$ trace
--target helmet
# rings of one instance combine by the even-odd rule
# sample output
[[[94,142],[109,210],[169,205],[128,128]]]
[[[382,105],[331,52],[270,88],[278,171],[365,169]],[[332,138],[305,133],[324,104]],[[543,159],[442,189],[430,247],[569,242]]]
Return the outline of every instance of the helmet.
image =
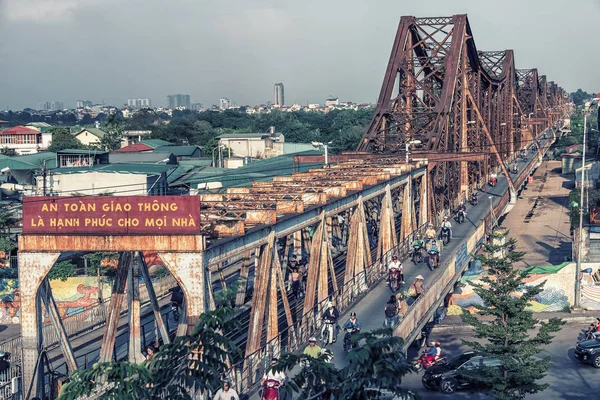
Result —
[[[431,342],[430,341],[429,346],[435,346],[435,342]]]
[[[333,307],[333,305],[332,301],[328,301],[327,303],[327,307],[329,308]]]
[[[438,348],[441,344],[440,342],[435,342],[435,344]]]
[[[428,224],[429,227],[433,227],[433,224],[431,223]]]
[[[449,217],[445,216],[444,215],[443,220],[448,220],[448,218]]]
[[[352,317],[352,316],[356,317],[356,312],[351,312],[350,316]]]
[[[225,380],[223,383],[224,387],[226,385],[230,387],[231,387],[231,383],[230,380]]]
[[[416,236],[416,238],[420,238],[421,237],[420,233],[417,233]]]
[[[398,258],[398,256],[397,255],[393,255],[392,259],[395,260],[399,259]]]
[[[316,343],[316,341],[317,341],[315,337],[314,336],[309,338],[309,342],[313,342]]]
[[[274,357],[271,359],[272,364],[274,362],[278,362],[278,358]]]

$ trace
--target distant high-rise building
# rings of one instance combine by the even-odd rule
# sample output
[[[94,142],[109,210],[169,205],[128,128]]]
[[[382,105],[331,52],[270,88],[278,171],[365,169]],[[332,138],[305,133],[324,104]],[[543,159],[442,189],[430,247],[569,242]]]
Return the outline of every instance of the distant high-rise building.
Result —
[[[226,98],[221,98],[220,101],[220,107],[218,107],[222,110],[226,110],[232,107],[232,101]]]
[[[274,86],[274,104],[278,106],[282,106],[285,104],[284,99],[284,87],[283,83],[276,83]]]
[[[94,104],[90,101],[88,100],[77,100],[76,105],[77,103],[77,108],[81,108],[90,107]]]
[[[46,101],[48,102],[43,102],[38,104],[38,110],[43,111],[56,111],[63,110],[64,106],[63,102],[56,101],[50,102]]]
[[[190,108],[190,95],[184,94],[175,94],[173,95],[168,95],[168,107],[171,108],[183,107],[184,108]]]
[[[204,110],[203,105],[202,103],[195,103],[191,104],[191,109],[195,111],[202,111]]]
[[[151,100],[149,99],[128,99],[127,104],[128,107],[136,109],[147,108],[151,108]]]

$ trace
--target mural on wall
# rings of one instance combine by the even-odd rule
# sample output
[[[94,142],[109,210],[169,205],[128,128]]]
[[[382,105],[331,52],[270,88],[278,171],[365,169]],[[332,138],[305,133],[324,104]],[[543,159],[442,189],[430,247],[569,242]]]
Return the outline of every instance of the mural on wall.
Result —
[[[50,282],[54,298],[61,318],[67,318],[77,314],[84,313],[84,317],[92,308],[98,304],[98,279],[94,276],[68,278],[66,281],[54,280]],[[0,279],[0,324],[20,324],[20,300],[19,295],[18,280],[12,279]],[[144,256],[146,263],[151,270],[161,267],[163,264],[156,252],[144,252]],[[109,298],[112,292],[112,288],[111,284],[103,282],[102,287],[102,295],[104,299]],[[103,265],[109,265],[116,268],[116,260],[102,259]],[[45,310],[43,310],[45,322],[49,322],[49,318]]]
[[[600,269],[598,264],[585,264],[590,266],[582,270],[581,283],[581,307],[588,310],[600,310]]]
[[[534,312],[555,312],[562,311],[572,304],[574,296],[573,280],[575,268],[575,263],[564,263],[556,266],[536,267],[531,267],[527,269],[530,275],[525,281],[524,291],[527,286],[534,286],[545,282],[544,289],[531,303],[528,309]],[[483,299],[474,292],[472,282],[483,284],[481,278],[487,274],[479,260],[473,260],[465,272],[449,302],[447,315],[461,315],[464,308],[474,314],[477,310],[476,305],[483,306]],[[522,292],[514,293],[515,298],[519,296]],[[600,301],[600,291],[597,297]]]

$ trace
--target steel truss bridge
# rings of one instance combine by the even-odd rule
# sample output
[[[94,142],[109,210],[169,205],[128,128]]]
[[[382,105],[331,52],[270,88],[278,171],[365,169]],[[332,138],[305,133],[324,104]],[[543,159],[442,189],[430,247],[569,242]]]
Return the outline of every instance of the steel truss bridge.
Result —
[[[202,238],[191,243],[175,243],[168,238],[155,239],[152,250],[162,240],[170,246],[161,258],[183,290],[186,304],[177,333],[185,334],[203,312],[215,306],[215,293],[238,282],[235,304],[244,329],[230,333],[246,352],[231,372],[231,378],[243,393],[251,389],[271,356],[298,349],[320,326],[320,316],[326,301],[331,298],[343,312],[359,302],[369,302],[368,291],[380,282],[391,253],[406,257],[413,235],[429,222],[437,224],[474,190],[483,190],[492,171],[505,174],[506,184],[471,236],[465,237],[465,252],[473,250],[485,230],[489,230],[493,220],[516,200],[516,193],[545,154],[569,112],[565,91],[534,69],[516,69],[513,51],[478,51],[466,14],[449,17],[431,18],[401,17],[373,119],[355,152],[329,157],[331,165],[288,176],[275,176],[272,182],[255,182],[248,188],[228,188],[225,192],[201,194]],[[68,371],[79,367],[69,339],[83,330],[65,329],[66,322],[57,314],[46,275],[49,269],[39,264],[52,264],[62,252],[80,250],[79,243],[50,248],[43,237],[20,237],[19,271],[21,282],[35,282],[21,287],[23,320],[21,337],[24,354],[17,357],[23,372],[23,388],[39,392],[47,380],[41,379],[44,369],[38,355],[46,346],[59,342]],[[142,258],[136,252],[121,253],[112,297],[102,318],[103,334],[99,360],[114,359],[115,340],[126,292],[130,343],[127,359],[140,361],[140,294],[136,283],[141,275],[147,282],[146,296],[154,311],[158,334],[167,342],[169,336]],[[410,309],[411,318],[405,318],[394,332],[410,341],[462,271],[458,249],[452,265],[446,264],[428,294]],[[297,299],[288,294],[287,267],[294,255],[309,262],[305,295]],[[44,336],[35,299],[40,297],[46,305],[56,334],[50,339]],[[521,150],[535,147],[535,156],[520,161],[520,174],[510,175],[506,164],[517,161]],[[99,250],[120,251],[118,241],[95,243]],[[297,157],[296,163],[323,163],[323,156]],[[139,251],[151,250],[140,240]]]

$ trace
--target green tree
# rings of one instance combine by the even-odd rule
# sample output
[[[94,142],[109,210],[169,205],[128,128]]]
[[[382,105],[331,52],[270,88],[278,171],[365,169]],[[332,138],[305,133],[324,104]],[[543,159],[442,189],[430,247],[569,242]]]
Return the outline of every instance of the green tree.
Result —
[[[162,346],[152,359],[140,365],[128,362],[106,363],[95,364],[91,369],[75,371],[71,376],[71,381],[63,386],[59,399],[64,400],[74,400],[84,396],[90,396],[104,383],[108,389],[104,391],[103,399],[161,399],[180,400],[193,398],[187,393],[193,388],[198,393],[215,393],[221,385],[222,378],[227,372],[234,358],[239,352],[233,341],[224,336],[221,332],[229,332],[234,328],[233,309],[225,305],[219,305],[216,310],[202,314],[193,332],[189,335],[175,338],[173,342]]]
[[[483,265],[487,267],[487,275],[481,279],[482,283],[472,283],[474,290],[483,300],[483,306],[475,306],[480,311],[475,316],[465,311],[462,316],[463,321],[474,327],[475,337],[483,341],[462,341],[484,357],[492,357],[501,361],[502,367],[501,373],[489,371],[482,376],[473,376],[474,380],[490,387],[493,398],[500,400],[524,399],[525,395],[540,392],[547,388],[548,384],[538,383],[546,374],[551,364],[551,357],[538,358],[543,346],[551,343],[553,338],[552,333],[558,332],[565,322],[558,318],[552,318],[546,323],[533,319],[533,313],[527,309],[534,297],[543,291],[543,283],[533,286],[526,286],[525,279],[530,275],[525,271],[514,268],[513,263],[522,259],[523,254],[512,250],[515,243],[514,239],[507,240],[507,230],[495,230],[491,236],[493,243],[485,246],[484,254],[479,257]],[[492,316],[491,320],[480,320],[479,316]],[[520,296],[514,295],[520,292]]]
[[[594,94],[592,93],[588,93],[579,88],[576,92],[571,93],[572,98],[575,105],[580,106],[578,105],[583,105],[585,101],[590,99],[592,98]]]
[[[68,278],[76,276],[76,265],[75,265],[69,261],[62,261],[55,263],[49,272],[47,276],[48,280],[57,280],[66,281]]]
[[[300,363],[304,357],[308,357],[308,365],[302,366],[299,373],[291,379],[291,383],[286,390],[299,393],[299,399],[319,399],[331,396],[336,399],[356,400],[381,399],[384,393],[393,394],[397,398],[408,399],[419,398],[415,394],[401,387],[402,376],[414,371],[412,366],[403,355],[402,347],[404,343],[403,339],[392,335],[391,329],[383,329],[370,332],[366,332],[355,336],[361,342],[357,349],[352,349],[347,356],[348,364],[340,369],[327,362],[329,354],[325,354],[316,359],[302,355],[286,354],[281,357],[277,369],[290,370]]]
[[[86,260],[86,267],[85,271],[86,275],[91,276],[96,276],[98,272],[98,268],[100,268],[100,275],[104,277],[105,276],[114,276],[116,272],[116,268],[113,266],[117,261],[119,256],[118,253],[104,252],[94,252],[96,253],[91,253],[84,256]]]
[[[83,149],[86,147],[71,134],[68,128],[60,127],[54,127],[49,130],[52,134],[52,142],[47,151],[56,152],[61,151],[67,149]]]

